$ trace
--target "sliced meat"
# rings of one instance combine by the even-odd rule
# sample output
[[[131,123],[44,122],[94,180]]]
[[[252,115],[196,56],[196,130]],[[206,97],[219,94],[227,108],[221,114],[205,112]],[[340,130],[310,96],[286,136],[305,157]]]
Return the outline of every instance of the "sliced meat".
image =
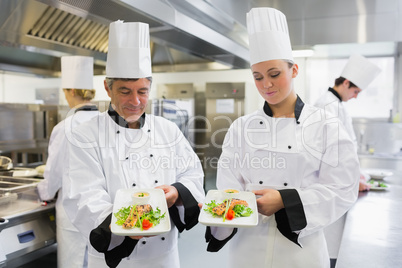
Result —
[[[135,211],[135,206],[133,206],[129,214],[129,215],[126,220],[123,224],[122,227],[125,228],[133,228],[135,225],[137,221],[137,217]]]
[[[224,202],[212,209],[212,211],[216,214],[220,216],[224,214],[226,209],[226,202],[228,201],[224,201]],[[235,205],[243,205],[247,207],[248,207],[248,203],[244,200],[236,199],[233,198],[231,201],[229,209],[233,209]]]
[[[135,225],[138,219],[139,218],[144,214],[149,212],[152,210],[152,206],[148,204],[144,204],[146,205],[141,205],[133,206],[133,207],[130,212],[130,213],[126,220],[123,224],[123,228],[133,228]]]
[[[221,203],[221,204],[213,208],[212,211],[218,215],[219,215],[219,216],[224,214],[226,207],[226,203]]]
[[[236,199],[232,199],[232,201],[229,208],[232,209],[235,207],[233,206],[239,205],[243,205],[247,207],[248,207],[248,203],[244,200]]]

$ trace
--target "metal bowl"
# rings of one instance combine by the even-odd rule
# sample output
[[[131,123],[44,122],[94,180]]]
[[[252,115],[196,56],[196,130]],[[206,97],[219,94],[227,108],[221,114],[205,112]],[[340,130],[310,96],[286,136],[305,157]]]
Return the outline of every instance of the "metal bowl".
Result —
[[[13,168],[13,164],[11,159],[7,157],[3,156],[0,156],[0,170],[9,170]]]

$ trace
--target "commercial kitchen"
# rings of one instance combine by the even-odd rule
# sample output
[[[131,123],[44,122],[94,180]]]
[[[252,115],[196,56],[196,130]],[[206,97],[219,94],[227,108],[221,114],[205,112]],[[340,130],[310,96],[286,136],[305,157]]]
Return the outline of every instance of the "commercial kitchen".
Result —
[[[335,82],[353,54],[362,55],[381,70],[374,80],[356,97],[342,103],[352,119],[360,168],[367,182],[373,183],[369,191],[360,191],[356,202],[347,212],[336,263],[337,268],[362,267],[402,267],[402,229],[401,225],[402,189],[402,125],[400,119],[402,108],[402,0],[241,0],[81,0],[0,0],[0,267],[57,267],[56,211],[55,200],[40,200],[37,185],[44,179],[42,169],[47,163],[49,141],[53,128],[72,113],[61,87],[61,58],[65,56],[85,56],[93,58],[93,84],[96,94],[93,100],[100,112],[108,111],[110,100],[104,86],[107,60],[109,24],[116,21],[148,23],[149,28],[152,69],[152,82],[146,113],[166,118],[176,124],[199,158],[204,175],[204,192],[217,189],[217,165],[225,135],[234,120],[264,107],[264,100],[258,92],[250,67],[249,42],[245,15],[253,8],[272,7],[286,14],[294,60],[298,67],[298,76],[293,80],[296,93],[305,103],[313,105]],[[226,246],[218,252],[208,252],[204,236],[207,227],[199,222],[193,229],[179,233],[178,243],[181,267],[227,267],[226,260],[232,254]]]

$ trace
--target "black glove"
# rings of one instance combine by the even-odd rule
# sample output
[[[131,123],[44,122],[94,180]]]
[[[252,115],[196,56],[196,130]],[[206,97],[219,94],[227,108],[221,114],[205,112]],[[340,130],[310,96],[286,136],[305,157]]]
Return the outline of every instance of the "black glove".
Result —
[[[109,246],[111,241],[112,234],[109,226],[111,222],[112,214],[110,214],[97,228],[91,231],[90,236],[90,242],[93,247],[99,252],[104,253],[106,263],[108,267],[115,268],[120,263],[121,259],[127,257],[131,254],[135,247],[138,242],[138,240],[131,239],[130,237],[125,237],[124,241],[118,246],[108,251]]]

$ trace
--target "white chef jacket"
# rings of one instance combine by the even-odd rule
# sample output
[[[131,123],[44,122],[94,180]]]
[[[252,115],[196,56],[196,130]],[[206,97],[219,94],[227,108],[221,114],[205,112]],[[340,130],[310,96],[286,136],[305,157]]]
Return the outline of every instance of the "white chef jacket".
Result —
[[[117,190],[124,188],[152,188],[159,185],[179,183],[188,189],[197,202],[202,202],[205,197],[203,187],[203,173],[199,159],[188,142],[175,124],[163,118],[152,115],[146,115],[141,129],[131,129],[124,126],[116,120],[125,121],[120,117],[115,120],[106,112],[75,129],[74,134],[75,144],[70,144],[69,169],[63,187],[67,192],[68,197],[64,203],[65,209],[75,225],[85,237],[89,237],[91,231],[99,226],[112,212],[113,204]],[[178,230],[172,222],[171,232],[164,234],[141,239],[136,245],[129,257],[123,259],[117,267],[180,267],[177,245]],[[92,245],[88,245],[89,249],[88,259],[89,267],[107,267],[104,258],[104,254],[98,253]],[[109,250],[120,244],[125,237],[112,235]],[[180,216],[183,220],[183,207],[179,206]]]
[[[217,175],[217,189],[233,188],[247,191],[268,188],[279,189],[286,208],[269,217],[259,214],[259,221],[256,228],[239,228],[229,243],[231,253],[228,262],[228,267],[301,267],[318,268],[329,267],[329,259],[323,232],[323,228],[336,220],[348,210],[357,198],[358,159],[351,141],[343,127],[336,118],[326,119],[322,110],[303,103],[298,97],[295,110],[296,118],[273,118],[267,103],[263,109],[237,119],[231,126],[225,138]],[[216,227],[211,229],[213,237],[218,239],[218,244],[227,237],[227,229]]]
[[[353,128],[352,119],[347,112],[342,101],[340,96],[333,88],[329,88],[317,101],[314,106],[324,109],[327,117],[337,117],[341,121],[350,137],[354,143],[355,149],[357,152],[357,141],[355,133]],[[339,219],[335,222],[324,229],[324,233],[326,238],[330,259],[337,259],[342,239],[343,232],[346,219],[346,214]],[[360,177],[355,177],[357,181]]]
[[[58,191],[56,206],[56,220],[58,251],[57,257],[58,261],[58,267],[85,267],[86,263],[85,257],[87,241],[73,225],[67,216],[62,205],[64,197],[62,189],[62,185],[63,171],[68,154],[67,150],[68,136],[73,128],[99,114],[95,106],[91,105],[85,105],[76,110],[75,113],[58,123],[53,129],[50,137],[48,149],[48,157],[44,173],[44,178],[37,186],[39,194],[42,200],[49,200],[53,199]]]
[[[326,118],[331,118],[331,116],[337,117],[341,121],[354,144],[357,152],[357,139],[354,130],[351,116],[347,112],[341,99],[333,93],[334,89],[330,88],[332,91],[328,90],[315,102],[314,106],[324,109],[326,114]]]

